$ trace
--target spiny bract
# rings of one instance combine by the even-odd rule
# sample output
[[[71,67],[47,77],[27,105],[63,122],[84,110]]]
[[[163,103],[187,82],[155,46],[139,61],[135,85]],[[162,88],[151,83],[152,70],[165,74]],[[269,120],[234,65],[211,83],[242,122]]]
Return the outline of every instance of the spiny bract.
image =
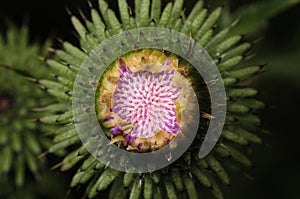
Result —
[[[39,117],[33,113],[33,109],[44,105],[50,102],[46,96],[41,90],[35,89],[35,85],[28,81],[24,76],[28,77],[35,76],[41,78],[46,74],[46,68],[38,57],[45,57],[50,44],[47,40],[42,46],[36,43],[31,44],[29,40],[28,28],[25,26],[18,28],[11,24],[7,27],[6,36],[0,36],[0,90],[0,163],[0,183],[8,183],[14,180],[17,186],[23,186],[24,180],[27,170],[34,174],[36,178],[39,175],[40,163],[37,157],[42,151],[42,146],[47,147],[43,144],[49,143],[49,139],[39,133],[40,129],[40,124],[35,123],[35,118]]]
[[[229,34],[232,26],[215,33],[215,26],[221,14],[222,10],[219,6],[210,12],[203,5],[203,1],[199,1],[193,8],[191,13],[186,14],[183,8],[184,0],[177,0],[169,3],[163,8],[161,0],[134,0],[134,9],[130,8],[126,0],[118,0],[120,20],[109,7],[106,1],[98,0],[99,10],[91,5],[91,19],[82,15],[83,23],[76,16],[71,16],[71,20],[80,38],[80,47],[76,47],[68,42],[63,42],[63,50],[53,50],[60,61],[45,60],[56,75],[57,81],[40,80],[39,83],[45,87],[48,93],[57,98],[57,103],[48,106],[48,116],[39,119],[44,123],[57,124],[57,130],[54,135],[54,143],[49,152],[54,152],[63,149],[79,147],[63,159],[59,165],[63,171],[73,168],[76,164],[80,166],[71,183],[71,187],[87,183],[86,194],[90,199],[110,187],[110,198],[172,198],[197,198],[201,193],[195,188],[199,185],[209,188],[216,198],[223,198],[218,181],[229,184],[230,180],[225,168],[239,168],[239,164],[249,167],[253,164],[240,150],[250,143],[261,143],[261,139],[253,133],[258,131],[260,120],[255,114],[256,110],[264,107],[263,103],[253,98],[258,92],[254,89],[246,87],[241,84],[244,80],[248,79],[261,70],[261,66],[241,66],[250,47],[250,43],[244,42],[242,36]],[[183,33],[198,41],[209,53],[214,60],[222,75],[228,96],[226,123],[221,137],[214,149],[205,159],[198,159],[199,142],[201,142],[209,121],[213,116],[209,115],[209,101],[200,96],[201,102],[205,101],[206,107],[202,111],[208,112],[202,114],[202,119],[196,141],[181,158],[166,168],[150,173],[142,174],[124,173],[110,168],[96,160],[83,146],[73,124],[71,105],[72,101],[72,91],[77,72],[90,51],[101,42],[125,30],[140,27],[154,27],[169,28]],[[188,70],[177,71],[184,76],[192,80],[194,89],[196,85],[204,83]],[[119,135],[122,130],[115,128],[110,130],[113,140],[115,135]],[[140,60],[142,59],[139,52],[133,51],[128,55]],[[126,71],[130,75],[129,68],[119,67],[119,77]],[[100,123],[111,119],[108,114],[106,119],[100,112],[99,116]],[[129,149],[139,150],[143,147],[137,143],[137,145],[130,145]],[[112,71],[118,71],[118,68],[109,69],[103,77],[107,78]],[[106,83],[98,82],[105,87],[110,82],[106,80]],[[124,61],[122,57],[120,66],[124,62],[128,63],[133,60]],[[99,99],[101,103],[101,86],[100,86]],[[121,139],[114,142],[123,141],[127,145],[126,140]],[[176,97],[176,88],[172,94]],[[180,60],[184,62],[181,57],[176,57]],[[140,74],[141,77],[149,74]],[[151,54],[156,52],[149,50]]]

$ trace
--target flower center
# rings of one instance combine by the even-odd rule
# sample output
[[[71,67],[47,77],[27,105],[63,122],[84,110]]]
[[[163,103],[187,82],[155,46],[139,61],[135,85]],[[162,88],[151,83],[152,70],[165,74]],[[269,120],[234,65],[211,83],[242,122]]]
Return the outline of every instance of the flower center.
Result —
[[[180,89],[172,85],[172,81],[175,71],[173,70],[166,70],[158,73],[154,73],[147,71],[141,71],[134,73],[126,66],[119,69],[120,79],[118,82],[116,90],[113,97],[114,103],[112,110],[112,112],[118,115],[123,120],[133,125],[133,128],[129,136],[136,138],[142,137],[149,138],[153,137],[155,132],[162,131],[171,134],[177,132],[180,128],[176,120],[176,107],[175,100],[179,98]]]

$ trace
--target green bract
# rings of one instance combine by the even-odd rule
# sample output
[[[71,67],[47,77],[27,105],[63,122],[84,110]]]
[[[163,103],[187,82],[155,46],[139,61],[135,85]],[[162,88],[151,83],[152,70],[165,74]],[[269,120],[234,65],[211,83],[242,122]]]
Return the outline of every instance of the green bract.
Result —
[[[31,44],[29,40],[28,29],[25,25],[21,29],[9,24],[5,36],[0,36],[0,116],[0,177],[1,183],[6,183],[12,181],[18,186],[23,186],[25,175],[28,170],[37,177],[40,169],[39,161],[37,157],[42,151],[42,147],[49,141],[40,133],[40,124],[36,123],[36,118],[38,116],[33,113],[33,109],[46,104],[50,102],[45,94],[41,90],[35,89],[35,85],[25,79],[34,76],[41,78],[46,75],[46,68],[38,57],[45,56],[50,45],[48,41],[41,46],[35,43]]]
[[[57,99],[57,103],[49,105],[44,109],[46,116],[39,119],[44,123],[51,124],[57,124],[57,129],[54,134],[54,144],[49,148],[49,152],[53,153],[63,149],[78,147],[67,155],[58,166],[64,171],[78,165],[79,169],[72,179],[71,186],[75,187],[81,184],[87,184],[86,193],[91,199],[110,187],[110,198],[170,198],[197,198],[201,194],[196,187],[200,185],[209,188],[216,198],[223,198],[219,185],[219,180],[225,184],[231,184],[226,168],[239,168],[239,164],[249,167],[253,164],[242,151],[247,148],[249,143],[261,143],[261,139],[256,134],[260,120],[255,114],[256,110],[264,107],[264,103],[252,98],[258,94],[256,90],[245,86],[244,81],[250,78],[261,70],[262,66],[246,66],[242,64],[250,47],[249,43],[243,41],[242,36],[229,34],[232,26],[220,31],[215,32],[215,27],[222,11],[220,7],[210,11],[205,8],[202,1],[198,2],[190,13],[184,13],[184,0],[177,0],[162,7],[162,0],[134,0],[134,8],[130,8],[126,0],[118,0],[120,14],[116,15],[109,7],[106,1],[98,0],[98,8],[91,6],[90,20],[84,16],[82,21],[75,16],[71,16],[71,20],[79,36],[81,46],[77,47],[67,42],[63,42],[63,49],[54,51],[59,60],[45,60],[57,78],[57,82],[44,79],[39,81],[46,91]],[[139,27],[152,27],[169,28],[186,34],[199,42],[209,53],[214,60],[222,75],[227,91],[228,108],[225,126],[221,137],[214,149],[208,156],[202,159],[198,159],[199,144],[202,140],[209,121],[215,117],[209,114],[209,100],[206,95],[200,96],[201,103],[206,105],[202,111],[202,119],[196,141],[182,157],[168,167],[151,173],[142,174],[124,173],[110,168],[97,160],[83,147],[73,123],[71,106],[73,85],[78,71],[82,63],[91,51],[104,40],[125,30]],[[194,86],[199,85],[199,91],[203,81],[185,67],[180,73],[190,79]],[[138,52],[134,51],[128,55],[140,59]],[[108,70],[107,75],[114,72]],[[103,83],[104,87],[110,84]]]

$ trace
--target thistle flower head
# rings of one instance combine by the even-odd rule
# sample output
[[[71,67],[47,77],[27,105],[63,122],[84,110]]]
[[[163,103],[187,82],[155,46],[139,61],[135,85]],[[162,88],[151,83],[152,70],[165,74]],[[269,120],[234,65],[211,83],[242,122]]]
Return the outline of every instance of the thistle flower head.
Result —
[[[240,150],[241,146],[251,143],[261,143],[260,138],[252,132],[257,131],[260,120],[255,114],[255,110],[263,107],[263,103],[252,98],[258,93],[255,89],[242,87],[240,82],[249,78],[261,70],[261,66],[240,66],[250,45],[242,40],[241,35],[230,35],[230,27],[216,33],[214,27],[221,13],[221,8],[216,8],[210,14],[203,6],[203,2],[199,1],[190,13],[185,13],[183,8],[184,0],[177,0],[162,7],[162,0],[134,0],[134,10],[129,7],[126,0],[118,0],[120,18],[110,9],[106,1],[99,0],[99,11],[91,5],[91,19],[83,16],[84,24],[75,16],[70,17],[80,39],[80,47],[76,47],[68,42],[63,43],[63,50],[54,51],[61,61],[47,60],[48,64],[60,79],[56,82],[43,81],[47,91],[58,99],[58,103],[53,105],[58,113],[41,119],[46,123],[57,123],[61,124],[55,135],[54,144],[48,151],[53,152],[75,145],[79,148],[71,152],[60,164],[62,170],[68,170],[78,163],[80,166],[71,183],[72,188],[80,184],[88,183],[86,193],[91,199],[110,186],[110,198],[138,198],[142,195],[146,198],[198,198],[199,194],[196,189],[199,184],[210,189],[217,198],[222,198],[217,179],[226,184],[230,183],[229,177],[223,165],[229,165],[235,168],[239,164],[251,166],[251,162]],[[181,158],[166,168],[151,173],[137,174],[115,170],[109,167],[111,162],[104,163],[97,160],[96,157],[103,156],[115,157],[109,151],[97,150],[97,154],[91,155],[87,149],[82,144],[75,128],[77,121],[72,119],[71,101],[78,100],[72,92],[74,83],[79,75],[80,71],[93,75],[94,70],[104,71],[102,76],[97,78],[97,82],[81,82],[81,87],[90,86],[96,89],[95,106],[90,106],[80,112],[88,114],[90,109],[95,108],[99,122],[112,143],[133,153],[138,152],[152,152],[169,145],[178,136],[180,131],[194,118],[183,118],[181,114],[185,108],[194,108],[184,96],[193,95],[197,96],[203,116],[194,142]],[[107,67],[101,66],[100,62],[116,55],[119,49],[112,51],[105,47],[94,58],[96,63],[94,67],[82,64],[87,59],[93,57],[93,50],[102,42],[107,40],[113,36],[128,30],[142,27],[153,27],[166,28],[188,35],[202,45],[218,68],[227,91],[227,109],[226,123],[221,137],[214,149],[208,156],[202,159],[198,157],[199,147],[209,123],[218,116],[210,114],[210,109],[223,104],[210,104],[209,95],[204,85],[213,84],[218,80],[205,82],[187,61],[178,55],[167,52],[163,48],[156,51],[152,48],[142,49],[136,48],[127,54],[119,56]],[[85,133],[83,137],[91,146],[95,141],[98,132],[86,132],[87,129],[80,129]],[[121,41],[119,48],[125,47],[126,41]],[[84,94],[88,95],[88,90],[83,90]],[[166,43],[171,41],[160,41]]]
[[[123,143],[127,148],[127,150],[144,151],[148,151],[160,149],[173,140],[181,130],[184,122],[181,121],[181,108],[188,105],[187,97],[194,95],[191,83],[179,72],[177,71],[179,67],[178,60],[174,55],[170,57],[157,50],[143,50],[140,52],[134,53],[118,60],[104,75],[99,84],[99,90],[97,100],[98,117],[103,126],[109,129],[109,135],[112,139],[112,143],[117,142],[119,146]],[[142,61],[132,62],[133,57],[138,57],[143,56]],[[190,101],[190,110],[194,105]],[[150,63],[155,59],[156,63]]]

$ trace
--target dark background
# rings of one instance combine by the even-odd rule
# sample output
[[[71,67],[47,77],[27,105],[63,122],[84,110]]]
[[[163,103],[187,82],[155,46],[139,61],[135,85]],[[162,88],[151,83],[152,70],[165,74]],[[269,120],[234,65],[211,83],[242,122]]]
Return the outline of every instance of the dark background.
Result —
[[[252,62],[262,64],[268,64],[264,73],[260,74],[259,77],[253,80],[253,86],[260,90],[259,98],[266,102],[267,108],[260,113],[263,120],[262,127],[273,133],[270,135],[262,135],[264,140],[264,144],[260,146],[254,146],[252,158],[255,166],[250,172],[254,178],[254,181],[241,177],[242,173],[234,174],[231,187],[225,187],[225,197],[228,199],[254,199],[270,198],[279,199],[298,199],[300,195],[300,156],[299,143],[300,133],[298,126],[300,122],[299,112],[300,94],[300,4],[287,10],[271,18],[267,26],[254,33],[252,37],[263,38],[260,42],[256,43],[254,49],[256,56]],[[31,38],[36,41],[42,41],[48,37],[64,39],[75,43],[77,42],[75,34],[66,11],[66,7],[76,14],[78,14],[77,7],[87,13],[88,7],[86,1],[78,0],[45,0],[41,1],[33,0],[28,0],[24,1],[18,0],[1,0],[0,5],[0,31],[5,32],[5,22],[8,19],[19,25],[25,23],[29,25],[31,32]],[[242,1],[237,0],[227,1],[222,1],[215,0],[206,2],[211,6],[223,4],[229,7],[230,14],[238,10],[256,2],[252,0]],[[186,4],[189,10],[196,0],[189,1]],[[115,0],[110,1],[112,7],[116,9]],[[65,177],[66,175],[57,174],[56,178]],[[63,192],[59,195],[63,198],[66,192]],[[66,188],[61,190],[69,190],[66,184]]]

